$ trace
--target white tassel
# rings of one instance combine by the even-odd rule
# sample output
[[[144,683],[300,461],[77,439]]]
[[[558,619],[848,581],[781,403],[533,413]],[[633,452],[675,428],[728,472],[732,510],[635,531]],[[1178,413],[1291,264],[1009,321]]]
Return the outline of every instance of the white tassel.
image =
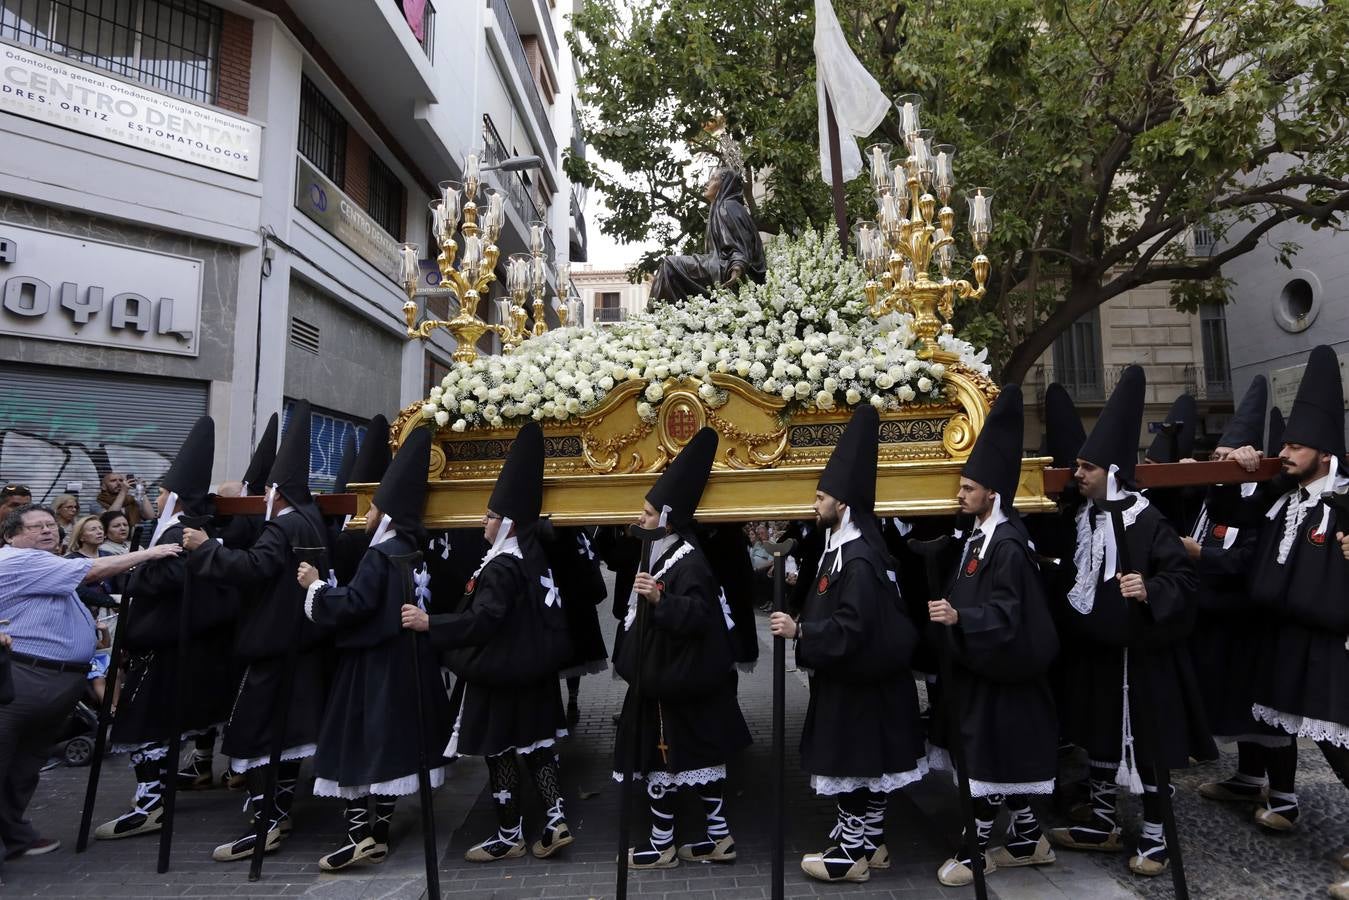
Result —
[[[1121,735],[1122,739],[1121,758],[1115,777],[1115,784],[1138,796],[1144,792],[1143,784],[1137,768],[1133,734],[1131,725],[1128,650],[1127,646],[1123,651],[1122,712]]]

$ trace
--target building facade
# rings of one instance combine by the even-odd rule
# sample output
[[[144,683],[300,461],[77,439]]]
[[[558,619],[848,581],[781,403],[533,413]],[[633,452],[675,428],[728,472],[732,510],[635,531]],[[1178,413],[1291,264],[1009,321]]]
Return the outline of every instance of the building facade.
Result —
[[[645,310],[649,296],[651,280],[649,276],[636,283],[630,282],[628,270],[620,268],[598,268],[588,264],[583,266],[574,266],[571,275],[574,292],[578,293],[583,305],[586,324],[613,324],[624,321],[636,313]]]
[[[147,482],[160,476],[194,418],[209,412],[217,421],[216,479],[238,478],[266,419],[302,398],[312,401],[315,485],[329,485],[345,435],[422,397],[448,365],[454,341],[441,329],[428,342],[406,340],[399,246],[411,241],[430,259],[428,205],[445,179],[458,179],[466,152],[481,151],[488,167],[509,157],[539,157],[532,169],[487,172],[485,184],[507,198],[500,257],[527,249],[531,221],[550,226],[549,260],[584,256],[584,197],[571,189],[562,168],[563,149],[572,146],[574,73],[562,32],[569,9],[543,0],[258,0],[120,0],[0,0],[0,139],[6,149],[0,184],[0,479],[28,482],[40,499],[76,486],[90,497],[103,470],[130,470]],[[445,314],[432,264],[422,266],[427,312]]]

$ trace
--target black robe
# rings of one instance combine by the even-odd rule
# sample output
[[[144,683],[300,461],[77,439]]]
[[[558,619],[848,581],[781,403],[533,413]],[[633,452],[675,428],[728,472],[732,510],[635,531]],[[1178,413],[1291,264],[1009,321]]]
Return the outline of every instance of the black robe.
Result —
[[[1248,588],[1248,576],[1258,541],[1258,527],[1239,528],[1215,521],[1204,506],[1199,513],[1201,555],[1196,563],[1200,581],[1197,597],[1199,608],[1198,620],[1190,639],[1191,654],[1203,696],[1208,721],[1215,738],[1230,740],[1253,737],[1268,738],[1281,733],[1252,717],[1257,671],[1256,662],[1276,623],[1268,612],[1253,605]]]
[[[626,692],[616,739],[614,771],[621,774],[633,748],[633,728],[639,728],[638,755],[633,761],[634,772],[640,777],[661,773],[676,784],[706,783],[731,756],[752,742],[737,700],[731,641],[719,595],[720,589],[706,559],[696,547],[681,539],[672,544],[652,566],[654,577],[664,586],[659,603],[647,606],[646,633],[639,649],[634,621],[616,659],[616,672],[631,684],[638,666],[642,666],[643,702],[639,711],[632,687]]]
[[[362,796],[371,785],[384,784],[381,795],[415,793],[418,764],[417,729],[421,729],[428,766],[434,769],[442,764],[441,751],[449,725],[449,703],[428,636],[401,628],[401,607],[411,599],[393,557],[411,554],[418,549],[413,539],[398,534],[366,550],[349,586],[318,588],[305,612],[312,622],[335,630],[336,665],[321,726],[314,766],[316,796]],[[418,724],[418,689],[424,705]],[[414,657],[413,640],[420,644],[420,653]]]
[[[1058,639],[1036,565],[1019,522],[1000,523],[978,557],[967,543],[946,598],[958,612],[958,623],[950,629],[933,624],[936,644],[952,654],[952,689],[942,691],[943,702],[960,704],[960,734],[973,796],[1009,793],[1051,794],[1057,766],[1058,723],[1047,671],[1058,650]],[[946,730],[933,726],[933,743],[946,746]],[[946,724],[955,710],[945,710],[939,719]]]
[[[607,598],[607,590],[588,534],[581,528],[554,528],[553,540],[542,542],[557,586],[561,593],[573,652],[558,673],[560,677],[567,678],[600,672],[608,668],[608,653],[600,626],[597,607]]]
[[[254,542],[248,549],[233,549],[213,540],[205,543],[187,557],[197,579],[237,588],[243,601],[234,651],[248,663],[222,740],[222,753],[246,764],[262,764],[271,753],[273,721],[292,657],[294,666],[283,736],[286,759],[310,755],[317,739],[325,697],[325,632],[304,616],[305,591],[298,586],[295,575],[301,560],[292,547],[324,548],[313,563],[322,575],[327,573],[326,526],[314,505],[303,505],[267,520]]]
[[[729,608],[732,620],[731,637],[734,659],[739,669],[752,672],[758,659],[760,649],[756,627],[754,573],[749,557],[749,542],[743,528],[733,523],[699,525],[696,530],[696,539],[716,579]]]
[[[1320,530],[1327,506],[1322,499],[1307,509],[1293,539],[1285,563],[1278,563],[1278,548],[1283,534],[1287,507],[1297,493],[1276,495],[1279,485],[1265,488],[1243,503],[1230,497],[1235,488],[1225,488],[1227,503],[1214,503],[1214,515],[1233,520],[1233,524],[1257,524],[1259,535],[1250,572],[1252,602],[1275,617],[1276,625],[1265,641],[1258,659],[1253,711],[1256,717],[1290,734],[1349,746],[1349,561],[1345,560],[1335,535],[1349,528],[1332,506],[1326,529]],[[1266,516],[1272,494],[1278,507],[1272,518]]]
[[[828,553],[821,562],[803,610],[795,648],[798,667],[810,671],[810,698],[802,731],[800,747],[802,768],[813,777],[818,792],[833,794],[866,786],[849,780],[885,779],[885,789],[895,789],[920,778],[926,772],[924,735],[910,663],[918,633],[905,612],[891,573],[893,565],[861,536]],[[835,554],[843,554],[840,568],[834,572]]]
[[[1081,653],[1072,659],[1066,675],[1066,708],[1060,711],[1068,738],[1086,750],[1092,762],[1115,764],[1121,761],[1125,649],[1128,653],[1129,708],[1136,760],[1141,767],[1153,763],[1153,746],[1169,769],[1185,768],[1191,758],[1202,761],[1218,758],[1204,714],[1203,702],[1186,643],[1197,614],[1195,595],[1198,583],[1194,567],[1172,526],[1150,504],[1124,532],[1133,566],[1145,579],[1147,603],[1122,597],[1117,576],[1106,582],[1104,570],[1097,577],[1092,610],[1084,614],[1070,607],[1070,641],[1081,641]],[[1095,527],[1111,528],[1109,516],[1100,516]]]
[[[567,628],[561,609],[545,608],[539,573],[519,557],[504,552],[490,559],[475,578],[470,579],[456,612],[430,616],[430,642],[435,649],[448,652],[449,667],[458,677],[451,702],[452,728],[446,755],[494,756],[511,750],[526,751],[551,744],[567,733],[557,672],[564,658],[546,649],[557,645],[549,630]]]
[[[179,678],[185,678],[189,688],[179,727],[180,733],[199,731],[226,721],[237,685],[232,661],[234,620],[238,613],[237,597],[231,588],[195,579],[188,603],[188,646],[180,657],[179,644],[187,561],[182,555],[150,561],[131,570],[121,621],[126,659],[124,680],[111,733],[112,745],[131,747],[168,741],[172,735]],[[182,543],[183,526],[176,524],[165,529],[156,544]],[[186,663],[186,673],[179,676],[180,659]]]
[[[766,258],[759,232],[744,202],[742,177],[731,172],[723,172],[716,197],[711,203],[705,236],[705,253],[693,255],[671,255],[663,259],[654,276],[650,293],[650,300],[672,302],[696,295],[705,295],[728,278],[732,268],[740,268],[745,278],[763,284],[766,274]]]

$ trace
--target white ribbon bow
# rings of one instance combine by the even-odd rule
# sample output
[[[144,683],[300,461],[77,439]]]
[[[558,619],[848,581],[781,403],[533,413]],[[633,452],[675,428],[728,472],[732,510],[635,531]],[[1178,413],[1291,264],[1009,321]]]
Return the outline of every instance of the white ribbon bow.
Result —
[[[427,609],[427,605],[431,598],[430,584],[431,578],[428,568],[425,564],[413,572],[414,594],[418,607],[424,611]]]
[[[540,583],[547,591],[544,601],[546,607],[552,607],[556,605],[560,606],[560,593],[554,582],[551,569],[549,569],[545,575],[540,577]]]

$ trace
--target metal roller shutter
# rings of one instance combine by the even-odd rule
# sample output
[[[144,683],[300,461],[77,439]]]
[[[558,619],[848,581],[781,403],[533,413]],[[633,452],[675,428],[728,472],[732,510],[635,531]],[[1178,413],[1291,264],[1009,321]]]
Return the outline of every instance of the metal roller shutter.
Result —
[[[29,365],[0,364],[0,480],[28,485],[36,502],[49,502],[77,482],[82,510],[89,507],[98,493],[101,476],[108,471],[128,472],[151,488],[164,473],[195,420],[207,412],[208,386],[203,382]]]

